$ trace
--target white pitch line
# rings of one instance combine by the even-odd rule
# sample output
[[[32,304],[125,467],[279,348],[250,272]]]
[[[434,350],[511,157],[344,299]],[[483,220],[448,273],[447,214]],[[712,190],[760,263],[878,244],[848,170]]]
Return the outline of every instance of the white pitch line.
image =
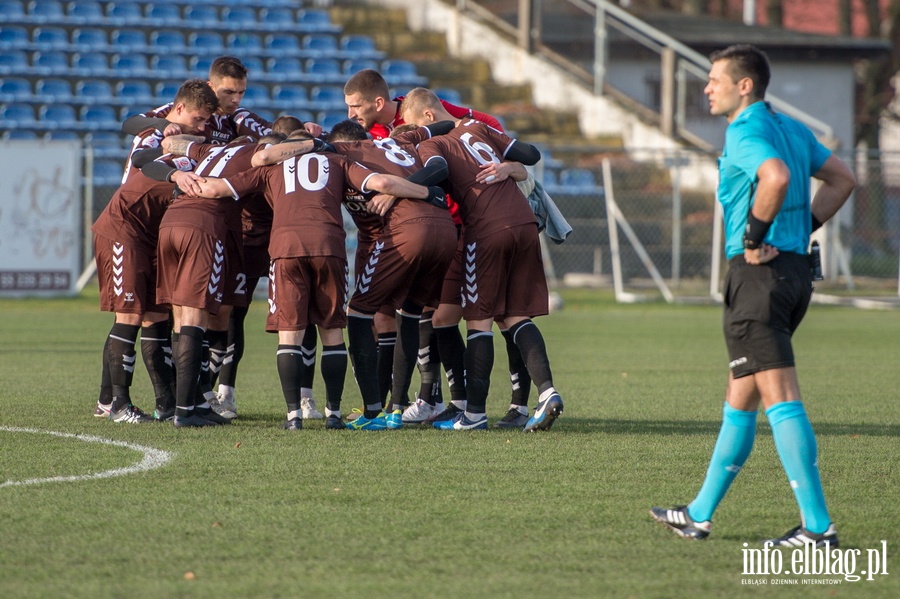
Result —
[[[130,466],[90,474],[70,476],[61,476],[29,479],[18,481],[9,480],[0,484],[0,488],[14,486],[19,486],[58,482],[74,482],[95,479],[107,478],[155,469],[163,466],[170,461],[173,456],[170,452],[140,445],[88,435],[74,434],[27,428],[0,426],[0,431],[41,434],[74,439],[82,441],[117,446],[144,453],[142,460]]]

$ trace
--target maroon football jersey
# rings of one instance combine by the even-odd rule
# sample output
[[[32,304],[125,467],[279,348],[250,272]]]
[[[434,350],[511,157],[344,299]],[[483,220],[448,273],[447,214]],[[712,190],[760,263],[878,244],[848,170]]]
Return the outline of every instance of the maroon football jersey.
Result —
[[[169,182],[159,182],[145,176],[138,169],[134,169],[127,179],[116,191],[108,204],[90,229],[95,233],[108,239],[128,238],[147,243],[154,248],[157,242],[160,223],[173,197],[173,184]],[[193,164],[186,158],[179,170],[192,170]]]
[[[399,142],[390,138],[379,140],[368,140],[334,143],[337,152],[377,172],[390,174],[405,178],[422,168],[422,164],[413,145]],[[355,206],[346,200],[345,205],[362,233],[364,227],[374,222],[378,225],[372,229],[377,237],[377,231],[382,229],[382,223],[385,231],[389,231],[403,223],[420,218],[449,218],[448,211],[418,199],[400,199],[396,201],[383,219],[365,210],[364,202],[357,201]]]
[[[269,252],[271,259],[295,257],[330,256],[345,258],[345,234],[340,208],[347,186],[366,192],[365,183],[373,172],[361,165],[336,154],[324,153],[309,153],[274,165],[256,168],[226,179],[238,199],[253,192],[263,192],[274,210]]]
[[[216,221],[224,220],[228,230],[241,232],[241,211],[244,204],[254,199],[254,195],[249,195],[237,202],[230,198],[220,199],[199,198],[187,195],[181,195],[173,202],[168,211],[166,218],[166,224],[190,224],[210,233],[214,233]],[[252,156],[262,147],[254,143],[243,143],[224,145],[190,143],[187,149],[187,155],[196,165],[193,170],[198,176],[225,177],[237,174],[251,168]]]
[[[461,215],[468,234],[478,237],[503,229],[537,221],[527,201],[514,180],[508,178],[496,184],[488,185],[476,181],[481,165],[493,162],[500,163],[515,140],[501,132],[475,120],[464,120],[447,135],[437,136],[419,144],[418,149],[421,160],[426,164],[433,158],[442,157],[446,160],[449,171],[449,193],[459,203]]]
[[[248,135],[257,139],[272,132],[272,123],[258,115],[244,108],[239,107],[232,115],[218,114],[213,114],[207,123],[203,133],[209,143],[226,144],[239,136]],[[142,114],[147,117],[166,118],[174,105],[173,101]]]

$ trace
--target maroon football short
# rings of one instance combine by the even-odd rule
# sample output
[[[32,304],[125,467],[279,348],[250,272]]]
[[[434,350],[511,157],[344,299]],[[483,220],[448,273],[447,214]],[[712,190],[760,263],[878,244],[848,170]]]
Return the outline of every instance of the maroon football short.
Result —
[[[463,315],[466,320],[501,319],[511,316],[533,317],[547,314],[549,298],[537,228],[533,223],[494,232],[484,239],[477,239],[474,234],[466,237],[463,266],[465,277],[462,290]]]
[[[259,279],[267,276],[268,274],[270,260],[268,252],[268,244],[261,245],[243,246],[244,270],[248,279]]]
[[[228,231],[226,238],[226,269],[224,294],[222,303],[228,305],[236,307],[245,307],[249,306],[252,290],[248,289],[246,270],[245,271],[244,250],[240,232]]]
[[[393,233],[380,237],[369,250],[367,258],[356,274],[356,287],[350,303],[353,309],[363,313],[373,313],[387,306],[397,308],[408,298],[421,306],[437,307],[444,276],[456,251],[456,229],[449,220],[422,218],[406,222]]]
[[[143,314],[149,312],[167,312],[167,307],[159,305],[156,298],[156,262],[155,249],[152,245],[129,239],[119,242],[95,234],[94,239],[94,249],[100,293],[100,309],[104,311],[128,314]]]
[[[347,305],[349,268],[346,259],[335,257],[298,257],[277,259],[272,261],[269,273],[269,311],[266,324],[267,332],[304,330],[310,323],[328,329],[345,328],[347,323],[346,309]]]
[[[160,303],[201,309],[213,314],[217,314],[225,293],[226,249],[224,240],[191,226],[178,225],[169,227],[165,226],[160,228],[157,254],[159,266],[157,293]]]
[[[440,304],[462,305],[461,291],[463,278],[462,272],[463,254],[463,237],[459,233],[454,255],[448,268],[443,281],[440,296]]]

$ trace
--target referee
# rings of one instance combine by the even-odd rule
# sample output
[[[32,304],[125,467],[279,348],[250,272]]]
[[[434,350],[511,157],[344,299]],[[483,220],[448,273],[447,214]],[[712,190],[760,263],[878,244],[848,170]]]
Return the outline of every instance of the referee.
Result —
[[[718,198],[724,208],[728,270],[724,292],[724,334],[729,356],[729,378],[722,425],[703,485],[691,504],[668,509],[651,508],[653,518],[686,539],[704,539],[709,535],[713,513],[749,455],[754,441],[758,406],[762,402],[781,461],[800,509],[802,523],[779,538],[769,539],[775,546],[838,545],[836,530],[827,509],[818,469],[816,440],[801,400],[791,338],[807,310],[812,291],[811,263],[807,251],[810,234],[834,215],[847,199],[857,182],[848,167],[815,139],[809,128],[788,117],[774,112],[764,98],[771,73],[766,54],[751,45],[735,45],[713,53],[706,90],[711,114],[724,116],[728,121],[723,154],[719,161]],[[810,176],[823,182],[810,204]]]

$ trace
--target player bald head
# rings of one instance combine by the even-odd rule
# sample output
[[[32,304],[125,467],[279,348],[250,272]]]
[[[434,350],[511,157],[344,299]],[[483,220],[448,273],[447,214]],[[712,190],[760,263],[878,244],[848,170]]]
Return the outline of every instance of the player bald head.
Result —
[[[421,126],[427,125],[436,122],[447,120],[459,121],[448,113],[439,99],[431,90],[419,87],[412,90],[405,96],[401,105],[401,112],[404,121]]]
[[[272,131],[288,135],[295,130],[303,128],[304,124],[299,118],[289,115],[282,115],[274,120],[272,126]]]

